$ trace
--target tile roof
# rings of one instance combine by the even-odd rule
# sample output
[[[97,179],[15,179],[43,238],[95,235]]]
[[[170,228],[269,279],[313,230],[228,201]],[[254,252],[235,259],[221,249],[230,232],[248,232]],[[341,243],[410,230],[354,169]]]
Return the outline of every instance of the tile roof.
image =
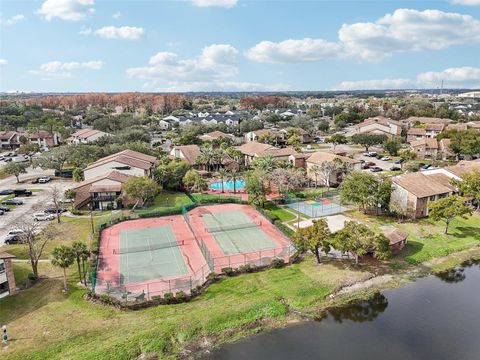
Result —
[[[104,158],[99,160],[85,168],[84,171],[106,164],[110,162],[117,162],[133,167],[145,170],[148,170],[152,168],[152,163],[147,161],[142,160],[125,155],[119,155],[109,158]]]
[[[397,176],[392,179],[393,183],[403,188],[414,195],[419,198],[429,197],[430,196],[443,194],[452,192],[450,188],[438,182],[433,178],[424,174],[419,172],[410,173]]]
[[[422,128],[410,128],[407,133],[407,135],[421,135],[425,136],[426,134],[426,129]]]
[[[463,131],[467,130],[467,124],[463,123],[457,123],[455,124],[451,124],[447,125],[446,130],[452,130]]]
[[[282,157],[298,154],[296,150],[290,147],[285,147],[287,148],[271,148],[266,150],[262,153],[257,155],[262,156]]]
[[[479,160],[467,161],[460,161],[458,164],[444,168],[447,171],[455,175],[456,176],[460,177],[466,173],[468,173],[474,171],[480,171],[480,158]]]
[[[265,144],[254,141],[251,141],[236,148],[244,154],[250,156],[259,155],[263,153],[265,151],[269,149],[273,149],[276,148],[268,144]]]
[[[16,256],[6,252],[0,252],[0,259],[11,259],[16,258]]]
[[[413,141],[410,142],[411,147],[421,147],[425,146],[426,149],[438,149],[438,143],[437,139],[433,138],[424,138],[419,140]]]
[[[427,132],[428,131],[440,131],[440,132],[444,130],[445,126],[445,124],[441,123],[428,123],[425,128]]]
[[[214,131],[212,132],[206,133],[202,135],[199,136],[199,138],[205,141],[208,140],[216,139],[221,138],[233,138],[233,135],[229,134],[219,131]]]
[[[125,183],[132,176],[116,171],[111,171],[111,172],[104,174],[101,175],[91,179],[85,180],[81,182],[74,187],[74,189],[79,188],[83,186],[91,184],[100,180],[107,179],[113,180],[121,183]]]
[[[394,245],[407,239],[408,235],[408,233],[402,231],[394,227],[388,226],[381,226],[379,229],[381,230],[383,234],[389,241],[390,245]]]
[[[171,150],[175,152],[174,153],[178,150],[179,151],[183,154],[184,158],[184,160],[188,162],[191,166],[192,165],[196,164],[196,159],[200,156],[201,152],[200,151],[200,147],[197,145],[184,145],[182,146],[176,146]]]
[[[428,123],[444,123],[444,124],[452,122],[452,120],[451,119],[443,118],[423,117],[410,117],[401,121],[405,122],[410,123],[413,123],[418,122],[427,124]]]

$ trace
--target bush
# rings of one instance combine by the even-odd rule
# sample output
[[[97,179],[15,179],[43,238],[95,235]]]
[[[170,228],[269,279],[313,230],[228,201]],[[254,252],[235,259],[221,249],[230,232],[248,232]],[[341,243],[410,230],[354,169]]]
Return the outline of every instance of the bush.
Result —
[[[276,258],[272,260],[271,265],[272,268],[281,268],[285,266],[285,260]]]
[[[162,296],[160,295],[155,295],[151,297],[153,299],[151,300],[158,301],[162,301]]]
[[[230,267],[226,267],[221,269],[222,273],[226,275],[227,276],[234,276],[235,274],[234,270]]]
[[[297,252],[291,256],[290,259],[290,263],[294,264],[299,263],[302,259],[302,257],[300,253]]]
[[[215,282],[217,279],[217,277],[215,273],[211,273],[207,275],[206,280],[211,282]]]
[[[163,299],[164,297],[164,299],[167,304],[171,304],[174,303],[175,299],[174,295],[170,292],[166,293],[165,292]]]
[[[183,291],[180,291],[175,294],[175,299],[176,297],[177,302],[187,302],[189,300],[189,296]]]
[[[246,265],[241,265],[238,269],[239,273],[250,273],[255,271],[255,267],[249,264],[244,264]]]
[[[275,221],[274,225],[288,237],[293,237],[295,233],[293,230],[283,224],[279,221]]]

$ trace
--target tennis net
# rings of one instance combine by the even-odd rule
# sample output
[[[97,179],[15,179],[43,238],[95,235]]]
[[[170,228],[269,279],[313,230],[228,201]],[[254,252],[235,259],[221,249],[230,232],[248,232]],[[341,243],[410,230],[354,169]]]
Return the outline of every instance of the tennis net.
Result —
[[[254,228],[262,225],[261,221],[257,222],[251,222],[243,224],[227,225],[215,226],[207,227],[207,231],[211,233],[220,232],[232,231],[234,230],[241,229]]]
[[[154,244],[139,246],[133,246],[125,248],[113,249],[113,254],[118,254],[116,255],[123,254],[141,252],[151,251],[158,250],[166,248],[176,247],[181,246],[185,244],[185,240],[181,240],[179,241],[175,241],[164,243],[158,244]]]

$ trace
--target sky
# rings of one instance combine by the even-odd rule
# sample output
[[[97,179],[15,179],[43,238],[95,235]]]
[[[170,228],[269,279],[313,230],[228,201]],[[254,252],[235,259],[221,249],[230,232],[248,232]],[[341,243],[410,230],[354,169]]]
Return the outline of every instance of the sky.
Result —
[[[443,82],[444,88],[480,88],[480,0],[367,1],[227,0],[2,0],[0,4],[0,92],[115,92],[132,91],[155,92],[222,91],[319,91],[330,90],[439,88]]]

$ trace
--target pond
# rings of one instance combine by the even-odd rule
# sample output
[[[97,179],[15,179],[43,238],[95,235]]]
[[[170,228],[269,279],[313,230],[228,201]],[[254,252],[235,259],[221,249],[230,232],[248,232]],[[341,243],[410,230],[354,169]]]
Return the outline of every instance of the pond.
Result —
[[[245,188],[245,181],[242,179],[238,179],[234,181],[233,180],[223,181],[223,190],[225,191],[242,190]],[[209,188],[213,190],[220,191],[222,191],[222,181],[216,181],[216,182],[209,184]]]
[[[436,276],[420,279],[402,288],[390,290],[378,294],[368,301],[363,301],[330,311],[323,320],[317,322],[311,321],[251,337],[235,343],[226,345],[204,357],[204,359],[240,360],[247,359],[302,360],[306,359],[377,360],[471,360],[480,359],[480,341],[478,336],[480,327],[480,266],[474,262],[470,262]]]

